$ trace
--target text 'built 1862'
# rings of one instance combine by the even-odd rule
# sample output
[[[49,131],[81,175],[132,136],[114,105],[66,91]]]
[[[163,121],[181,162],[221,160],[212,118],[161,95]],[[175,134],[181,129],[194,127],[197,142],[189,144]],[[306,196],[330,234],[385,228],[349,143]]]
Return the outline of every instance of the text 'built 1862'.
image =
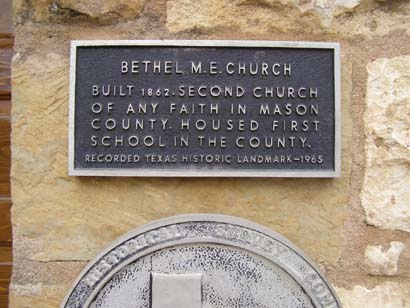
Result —
[[[236,41],[73,41],[71,49],[69,175],[114,176],[187,176],[334,177],[340,174],[340,106],[339,45],[334,43]]]

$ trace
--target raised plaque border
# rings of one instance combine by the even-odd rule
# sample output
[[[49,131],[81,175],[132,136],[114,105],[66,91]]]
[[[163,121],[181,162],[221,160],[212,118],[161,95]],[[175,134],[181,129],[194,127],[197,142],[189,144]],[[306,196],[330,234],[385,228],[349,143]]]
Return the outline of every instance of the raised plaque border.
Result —
[[[69,108],[68,168],[68,176],[107,176],[130,177],[251,177],[316,178],[327,178],[340,177],[341,169],[341,139],[340,74],[340,44],[332,42],[303,42],[281,41],[267,41],[219,40],[71,40],[70,67]],[[94,47],[103,46],[145,46],[180,47],[253,47],[330,49],[334,49],[334,82],[335,126],[334,154],[335,170],[250,170],[195,170],[165,169],[161,170],[155,169],[126,169],[122,168],[78,169],[74,168],[75,97],[76,79],[76,58],[77,48],[86,46]]]

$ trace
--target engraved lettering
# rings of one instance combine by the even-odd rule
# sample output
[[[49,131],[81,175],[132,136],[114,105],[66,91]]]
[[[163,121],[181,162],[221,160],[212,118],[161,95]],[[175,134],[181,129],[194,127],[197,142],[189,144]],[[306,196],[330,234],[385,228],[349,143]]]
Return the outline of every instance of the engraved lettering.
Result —
[[[340,155],[334,151],[340,142],[337,127],[340,117],[336,100],[338,85],[334,47],[324,48],[291,47],[286,44],[282,47],[247,45],[242,42],[240,47],[218,48],[219,44],[208,46],[194,47],[146,45],[142,46],[122,44],[102,48],[94,44],[86,47],[79,44],[76,49],[87,48],[87,52],[75,53],[76,63],[92,63],[86,71],[84,65],[75,65],[74,86],[74,94],[70,100],[74,133],[74,146],[70,148],[70,174],[137,175],[199,175],[258,176],[301,175],[336,176]]]

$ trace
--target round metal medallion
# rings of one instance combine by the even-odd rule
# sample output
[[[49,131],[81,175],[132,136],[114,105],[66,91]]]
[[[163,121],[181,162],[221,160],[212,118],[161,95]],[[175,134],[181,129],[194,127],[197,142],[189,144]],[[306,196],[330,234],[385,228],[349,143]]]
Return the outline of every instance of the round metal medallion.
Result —
[[[248,221],[227,216],[217,215],[184,215],[160,220],[130,232],[117,240],[85,268],[62,304],[62,308],[230,308],[319,307],[332,308],[341,307],[335,293],[318,270],[301,251],[286,239],[266,228]]]

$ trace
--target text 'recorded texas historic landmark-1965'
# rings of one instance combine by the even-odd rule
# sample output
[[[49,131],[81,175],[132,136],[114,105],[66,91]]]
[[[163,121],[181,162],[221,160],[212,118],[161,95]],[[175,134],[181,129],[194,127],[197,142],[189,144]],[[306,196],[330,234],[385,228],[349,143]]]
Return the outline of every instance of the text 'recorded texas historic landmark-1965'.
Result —
[[[340,174],[339,45],[334,43],[211,41],[72,41],[71,59],[70,118],[70,149],[69,170],[71,175],[130,176],[225,176],[298,177],[334,177]]]

